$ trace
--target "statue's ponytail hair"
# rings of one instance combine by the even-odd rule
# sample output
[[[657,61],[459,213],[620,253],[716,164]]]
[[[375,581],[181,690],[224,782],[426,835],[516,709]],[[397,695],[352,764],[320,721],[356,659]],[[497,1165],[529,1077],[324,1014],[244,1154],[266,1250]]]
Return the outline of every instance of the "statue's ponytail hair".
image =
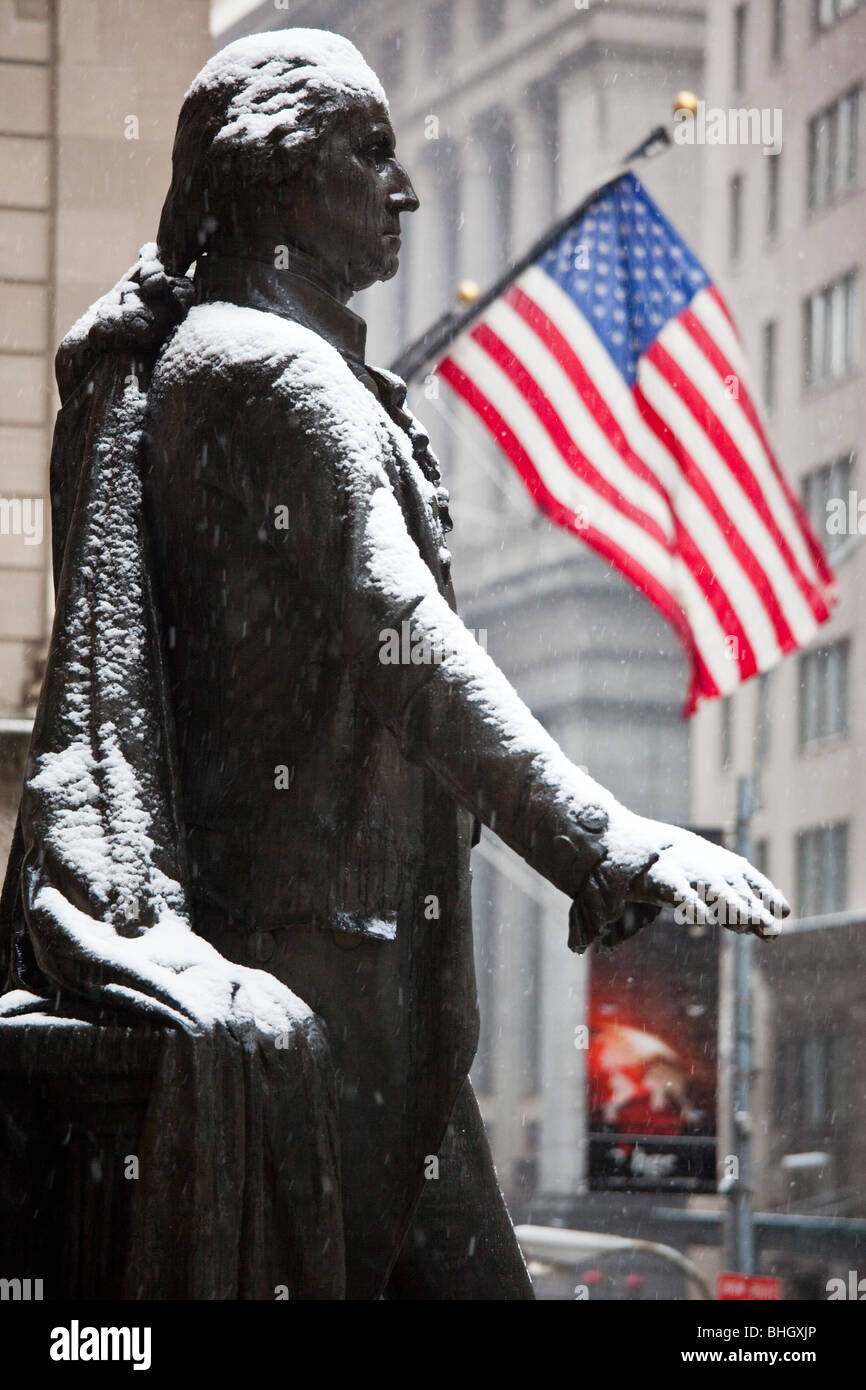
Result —
[[[154,243],[146,243],[141,249],[138,260],[113,288],[93,304],[64,337],[55,359],[55,370],[61,401],[77,388],[99,357],[109,354],[128,360],[132,374],[139,374],[137,364],[145,365],[152,362],[173,329],[186,315],[195,295],[193,282],[184,275],[171,275],[163,265]]]

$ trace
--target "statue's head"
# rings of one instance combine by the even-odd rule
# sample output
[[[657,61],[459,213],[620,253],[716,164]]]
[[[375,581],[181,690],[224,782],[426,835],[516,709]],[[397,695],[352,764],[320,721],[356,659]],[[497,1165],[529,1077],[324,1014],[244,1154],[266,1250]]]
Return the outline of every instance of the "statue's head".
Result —
[[[173,153],[173,181],[163,208],[158,237],[161,258],[170,270],[181,275],[204,250],[276,259],[280,246],[296,247],[315,258],[328,276],[350,293],[392,276],[397,269],[400,213],[414,210],[419,204],[408,176],[397,160],[387,100],[378,78],[347,39],[316,29],[285,29],[239,39],[216,54],[196,77],[181,107]]]

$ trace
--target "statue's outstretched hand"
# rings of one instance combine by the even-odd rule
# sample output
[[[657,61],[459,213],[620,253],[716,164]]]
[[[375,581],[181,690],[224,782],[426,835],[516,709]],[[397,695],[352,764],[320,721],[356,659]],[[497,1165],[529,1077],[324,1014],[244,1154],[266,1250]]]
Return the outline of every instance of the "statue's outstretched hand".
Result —
[[[790,914],[790,906],[782,893],[743,857],[690,832],[651,822],[669,841],[657,858],[632,884],[629,897],[634,901],[674,907],[681,921],[719,925],[741,933],[750,932],[764,940],[779,935],[781,921]]]
[[[598,931],[599,920],[614,921],[628,904],[635,906],[629,934],[652,918],[661,907],[673,907],[677,921],[686,924],[713,924],[768,940],[779,934],[781,921],[791,912],[784,895],[746,859],[687,830],[635,815],[620,805],[608,809],[608,823],[602,839],[607,853],[579,897],[574,899],[570,917],[569,947],[580,952],[597,937],[602,945],[615,945],[624,938],[620,929]]]

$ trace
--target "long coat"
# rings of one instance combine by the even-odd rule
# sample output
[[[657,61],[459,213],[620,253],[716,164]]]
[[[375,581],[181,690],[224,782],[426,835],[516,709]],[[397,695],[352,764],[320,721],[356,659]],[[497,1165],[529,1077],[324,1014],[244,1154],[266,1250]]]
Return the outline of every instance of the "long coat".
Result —
[[[475,1052],[478,1024],[471,935],[469,855],[473,813],[574,899],[602,858],[603,811],[574,805],[568,794],[568,764],[456,616],[443,528],[447,507],[427,438],[405,406],[402,382],[364,366],[364,323],[303,276],[228,257],[211,258],[198,270],[199,302],[176,331],[159,361],[152,386],[146,501],[174,707],[195,927],[226,956],[271,970],[326,1023],[338,1084],[348,1297],[380,1293]]]
[[[57,610],[0,912],[0,952],[8,990],[0,999],[0,1053],[24,1031],[58,1063],[102,1073],[120,1027],[131,1057],[155,1045],[155,1069],[138,1143],[142,1177],[134,1186],[123,1272],[124,1297],[219,1298],[378,1297],[402,1248],[392,1288],[434,1287],[409,1252],[436,1222],[452,1228],[440,1288],[483,1286],[465,1266],[456,1222],[476,1173],[486,1172],[478,1223],[503,1250],[511,1238],[467,1080],[477,1033],[469,906],[469,849],[474,814],[571,898],[569,946],[581,951],[618,917],[635,876],[656,856],[646,839],[609,822],[613,799],[566,760],[456,616],[443,530],[448,504],[425,433],[406,408],[403,383],[364,365],[364,324],[304,275],[222,257],[200,262],[196,283],[167,274],[150,244],[130,272],[71,329],[56,358],[61,398],[50,467]],[[443,1152],[461,1177],[454,1190],[435,1184],[418,1208],[411,1243],[403,1240],[450,1119]],[[525,1296],[519,1254],[500,1285]],[[129,1151],[120,1133],[110,1164]]]

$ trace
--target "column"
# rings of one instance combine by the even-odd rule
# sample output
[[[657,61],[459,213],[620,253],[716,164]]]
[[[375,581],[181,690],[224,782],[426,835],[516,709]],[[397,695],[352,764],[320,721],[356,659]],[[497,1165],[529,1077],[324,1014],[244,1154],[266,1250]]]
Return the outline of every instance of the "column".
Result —
[[[548,84],[536,84],[528,90],[523,101],[512,111],[513,155],[512,201],[512,253],[519,257],[553,223],[556,213],[556,162],[557,145],[555,89]]]
[[[587,1052],[576,1030],[588,1026],[588,956],[577,956],[567,951],[568,898],[549,887],[543,922],[542,969],[543,973],[541,1074],[542,1082],[542,1115],[539,1163],[539,1193],[547,1197],[570,1197],[584,1187],[586,1168],[586,1066]]]

